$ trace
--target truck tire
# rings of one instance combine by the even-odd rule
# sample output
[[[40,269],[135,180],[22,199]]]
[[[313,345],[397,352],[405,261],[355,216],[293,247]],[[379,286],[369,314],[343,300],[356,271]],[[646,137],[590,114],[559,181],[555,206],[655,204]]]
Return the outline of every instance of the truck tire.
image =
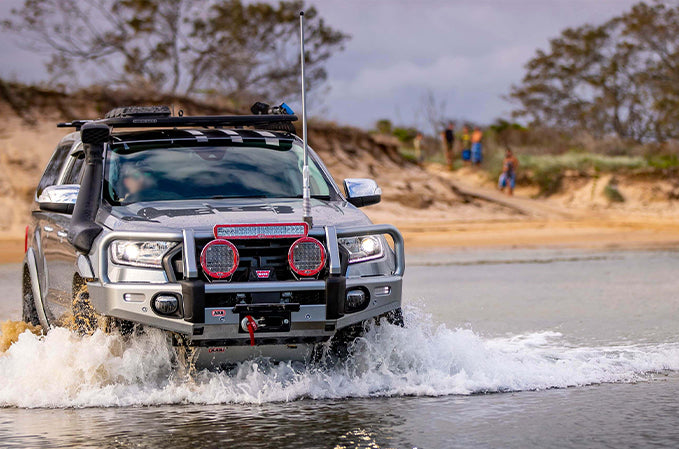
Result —
[[[351,346],[356,339],[363,336],[366,330],[366,325],[372,320],[375,325],[380,325],[381,318],[385,318],[388,324],[400,327],[405,327],[402,310],[400,307],[389,312],[362,323],[357,323],[341,329],[333,336],[329,343],[315,345],[311,360],[315,363],[334,363],[340,360],[344,360],[351,355]]]
[[[80,290],[76,292],[72,303],[73,325],[73,330],[82,335],[92,335],[100,326],[99,316],[96,313],[89,300],[89,294],[85,285]]]
[[[36,326],[40,325],[38,314],[35,304],[35,300],[31,284],[30,274],[27,266],[23,266],[22,287],[22,320],[27,323]]]
[[[400,327],[405,327],[402,309],[401,307],[393,310],[387,313],[385,316],[386,319],[389,324]]]
[[[82,335],[92,335],[98,328],[108,333],[113,332],[119,332],[123,335],[129,335],[138,330],[132,322],[109,317],[105,317],[97,313],[91,304],[86,284],[84,280],[76,278],[73,285],[74,297],[72,303],[73,330]]]

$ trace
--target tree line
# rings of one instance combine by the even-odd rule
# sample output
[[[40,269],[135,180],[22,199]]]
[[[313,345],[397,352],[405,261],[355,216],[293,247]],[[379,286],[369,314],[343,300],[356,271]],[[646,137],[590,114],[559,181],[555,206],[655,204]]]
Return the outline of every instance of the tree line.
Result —
[[[10,18],[1,23],[4,28],[17,34],[25,47],[50,55],[47,67],[51,84],[59,84],[68,89],[95,84],[147,90],[186,96],[217,95],[231,99],[237,104],[246,105],[253,99],[279,100],[298,93],[300,88],[299,51],[299,11],[305,8],[303,0],[283,1],[276,3],[223,0],[193,1],[189,0],[24,0],[22,6],[13,10]],[[334,52],[341,50],[349,36],[329,26],[313,6],[305,9],[307,82],[310,89],[318,87],[327,77],[325,63]]]
[[[533,126],[550,127],[570,131],[585,131],[596,137],[611,135],[639,142],[662,141],[679,138],[679,4],[656,1],[652,3],[640,2],[627,11],[599,25],[587,25],[567,29],[550,41],[548,50],[538,50],[535,55],[526,65],[525,75],[520,83],[512,87],[510,97],[518,104],[514,117],[526,119]]]

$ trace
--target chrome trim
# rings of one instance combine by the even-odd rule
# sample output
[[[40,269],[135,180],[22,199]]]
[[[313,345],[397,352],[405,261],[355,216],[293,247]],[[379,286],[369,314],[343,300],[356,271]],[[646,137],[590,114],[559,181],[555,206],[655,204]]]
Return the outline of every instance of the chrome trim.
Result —
[[[336,226],[326,226],[325,228],[326,244],[328,252],[329,258],[329,271],[331,275],[337,275],[341,274],[341,266],[339,254],[339,250],[337,237]]]
[[[196,250],[194,233],[192,229],[183,229],[182,233],[183,243],[183,263],[184,279],[193,279],[198,277],[198,270],[196,262]]]
[[[382,195],[382,191],[374,180],[366,178],[348,178],[344,180],[344,183],[348,199],[354,198],[376,196]]]
[[[45,187],[41,194],[37,199],[38,203],[75,204],[80,190],[80,185],[74,184],[63,184],[61,185],[56,185]]]

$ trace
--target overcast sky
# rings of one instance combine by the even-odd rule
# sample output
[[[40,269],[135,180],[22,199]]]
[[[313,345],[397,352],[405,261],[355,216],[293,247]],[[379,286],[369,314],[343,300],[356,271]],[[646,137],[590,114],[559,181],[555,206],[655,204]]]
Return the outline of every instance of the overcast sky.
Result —
[[[351,35],[344,52],[336,54],[328,64],[330,90],[323,100],[321,110],[318,99],[312,103],[311,113],[342,123],[370,127],[377,119],[388,118],[397,123],[424,127],[425,123],[421,116],[422,97],[429,89],[445,104],[448,116],[486,123],[508,115],[511,105],[502,99],[512,84],[521,80],[524,65],[537,49],[547,47],[549,38],[555,37],[566,27],[589,23],[600,23],[630,7],[637,0],[476,0],[472,1],[400,0],[310,0],[330,25]],[[46,77],[41,57],[20,49],[14,36],[0,32],[1,76],[27,81],[38,81]],[[0,0],[0,18],[7,18],[12,7],[21,4],[21,0]]]

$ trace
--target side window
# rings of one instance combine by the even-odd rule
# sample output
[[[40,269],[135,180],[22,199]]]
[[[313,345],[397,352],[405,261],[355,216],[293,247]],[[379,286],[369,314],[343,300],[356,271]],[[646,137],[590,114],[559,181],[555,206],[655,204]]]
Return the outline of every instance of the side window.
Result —
[[[73,160],[70,167],[68,172],[66,173],[62,184],[80,184],[81,177],[85,159],[85,155],[81,152],[71,156]]]
[[[57,147],[44,172],[38,186],[36,193],[38,197],[46,187],[56,184],[58,178],[72,145],[72,143],[67,143]]]

